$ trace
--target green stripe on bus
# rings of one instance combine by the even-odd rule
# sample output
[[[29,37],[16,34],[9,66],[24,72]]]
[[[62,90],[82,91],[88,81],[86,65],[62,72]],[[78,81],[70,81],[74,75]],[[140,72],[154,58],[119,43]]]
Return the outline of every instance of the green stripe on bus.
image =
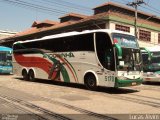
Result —
[[[75,74],[77,81],[78,83],[78,77],[74,68],[70,62],[66,59],[64,58],[71,67]]]

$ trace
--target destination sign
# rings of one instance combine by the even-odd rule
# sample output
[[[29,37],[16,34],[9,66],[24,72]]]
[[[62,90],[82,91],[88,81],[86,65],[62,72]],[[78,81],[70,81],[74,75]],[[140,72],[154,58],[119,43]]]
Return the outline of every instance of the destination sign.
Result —
[[[128,48],[138,48],[137,40],[136,40],[134,36],[121,34],[113,34],[113,37],[114,43],[118,43],[121,47]]]

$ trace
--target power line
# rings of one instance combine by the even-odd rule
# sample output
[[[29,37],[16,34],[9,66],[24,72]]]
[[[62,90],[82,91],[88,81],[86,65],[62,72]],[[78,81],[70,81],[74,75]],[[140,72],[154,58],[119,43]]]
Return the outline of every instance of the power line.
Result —
[[[148,5],[150,1],[150,0],[148,0],[147,3]]]
[[[58,0],[59,1],[58,2],[60,2],[64,4],[64,5],[68,5],[79,9],[91,10],[93,8],[91,8],[84,6],[76,4],[69,2],[67,2],[63,0]],[[50,1],[52,0],[48,0]],[[55,0],[53,1],[57,1]]]
[[[77,6],[68,5],[62,4],[64,3],[54,1],[46,0],[40,0],[42,1],[39,0],[32,0],[36,2],[37,1],[39,2],[37,3],[40,3],[48,5],[53,7],[53,4],[55,8],[56,7],[60,8],[61,6],[62,9],[66,9],[68,11],[70,10],[68,9],[73,10],[75,11],[75,10],[80,12],[84,11],[83,12],[87,13],[91,13],[92,10],[88,8],[89,9],[79,8],[75,7]]]
[[[57,12],[62,13],[66,13],[66,11],[64,11],[56,9],[43,6],[31,3],[25,2],[21,0],[16,0],[17,2],[22,3],[28,5],[34,6],[39,8],[48,10],[49,11]]]
[[[140,6],[141,8],[152,11],[153,13],[160,14],[160,12],[154,10],[149,8],[143,7],[145,6]]]
[[[30,0],[29,2],[26,2],[22,0],[1,0],[1,2],[5,2],[13,5],[25,8],[31,8],[28,10],[36,10],[36,12],[42,12],[52,15],[50,14],[54,15],[53,14],[58,16],[59,15],[63,15],[72,11],[67,10],[70,9],[72,9],[70,8],[77,10],[79,10],[81,12],[82,10],[86,12],[87,11],[88,13],[92,13],[90,12],[89,11],[89,7],[88,10],[80,9],[73,7],[72,4],[70,6],[68,2],[67,1],[68,5],[62,5],[65,3],[61,4],[53,1],[48,0],[46,1],[42,0],[42,1],[33,0],[31,4]],[[62,8],[64,10],[61,10],[45,6],[44,4],[46,4],[53,7],[53,3],[55,7],[55,4],[61,6],[59,5],[63,6],[58,8]],[[64,12],[65,7],[64,9],[64,6],[68,7],[66,12],[65,10]],[[36,3],[32,3],[36,1],[37,1]]]
[[[128,3],[130,1],[126,0],[121,0]]]
[[[154,10],[158,13],[160,14],[160,10],[148,4],[146,4],[147,6]]]
[[[123,2],[119,2],[119,0],[110,0],[121,4],[125,4],[126,2],[127,1]],[[124,1],[125,0],[123,0],[123,1]]]
[[[8,0],[1,0],[4,2],[10,3],[10,4],[23,6],[28,8],[37,9],[35,10],[46,11],[44,12],[49,13],[52,14],[50,13],[54,14],[52,13],[57,14],[66,14],[66,11],[59,10],[47,7],[43,6],[30,3],[19,0],[14,1]]]

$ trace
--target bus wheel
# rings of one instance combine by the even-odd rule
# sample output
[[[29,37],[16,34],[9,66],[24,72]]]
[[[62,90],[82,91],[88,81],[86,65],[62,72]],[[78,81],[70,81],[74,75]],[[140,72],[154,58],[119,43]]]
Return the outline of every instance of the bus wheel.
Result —
[[[35,76],[33,70],[30,70],[29,73],[29,80],[31,81],[35,81]]]
[[[85,81],[84,82],[87,88],[91,90],[96,90],[97,86],[96,79],[94,75],[93,74],[89,74],[85,76]]]
[[[28,80],[29,78],[26,70],[23,70],[22,72],[23,80]]]

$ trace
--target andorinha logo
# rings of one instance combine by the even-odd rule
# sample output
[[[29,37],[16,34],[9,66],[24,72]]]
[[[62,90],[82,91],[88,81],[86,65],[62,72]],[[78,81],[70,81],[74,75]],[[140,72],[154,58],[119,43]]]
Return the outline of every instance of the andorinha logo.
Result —
[[[73,53],[71,52],[67,53],[62,53],[60,54],[61,56],[66,58],[67,57],[72,58],[70,57],[75,57]]]
[[[50,57],[56,58],[58,56],[65,58],[70,58],[75,57],[73,53],[71,52],[69,52],[67,53],[54,54],[49,54]]]

